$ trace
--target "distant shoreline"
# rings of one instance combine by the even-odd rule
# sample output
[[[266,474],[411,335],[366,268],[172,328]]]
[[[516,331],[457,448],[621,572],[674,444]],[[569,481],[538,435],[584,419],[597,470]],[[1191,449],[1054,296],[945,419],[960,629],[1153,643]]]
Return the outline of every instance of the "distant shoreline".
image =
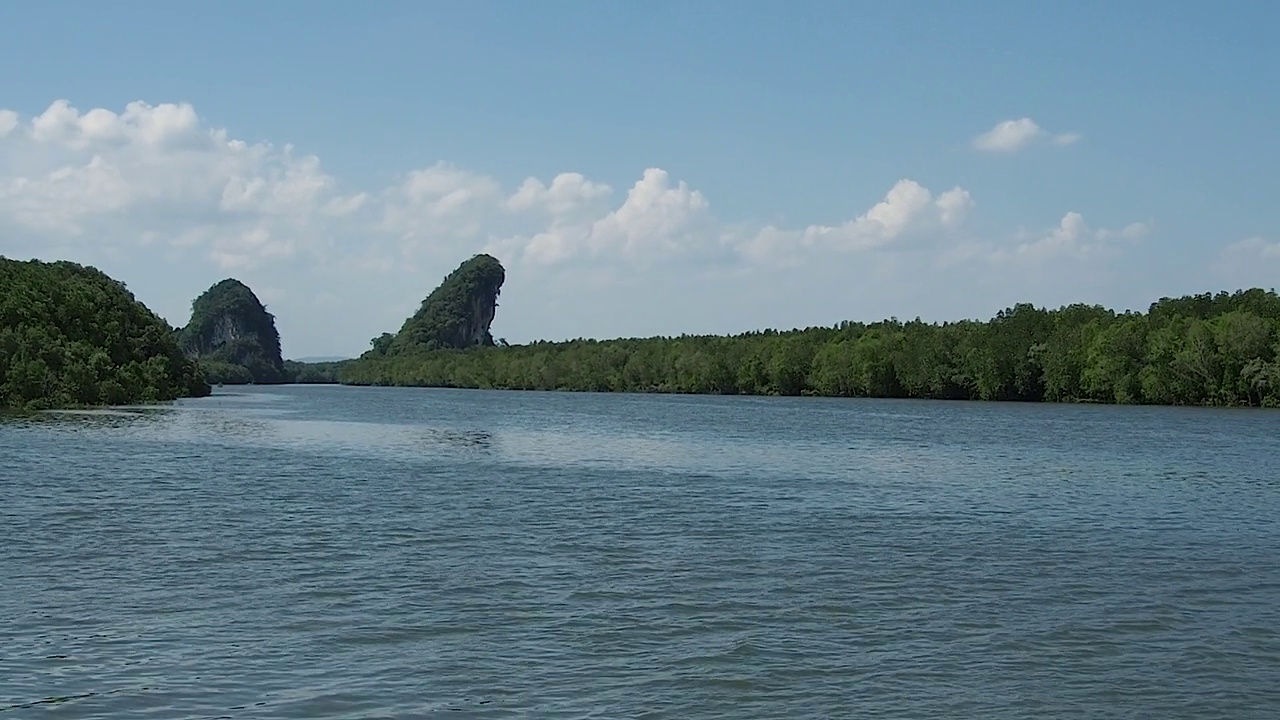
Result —
[[[1174,403],[1170,404],[1105,402],[1091,399],[1039,400],[1006,399],[990,400],[965,398],[851,395],[825,395],[810,393],[787,395],[776,393],[737,393],[695,392],[659,389],[642,390],[638,389],[609,390],[539,387],[496,387],[444,385],[355,383],[333,381],[328,382],[238,383],[223,383],[223,388],[240,388],[311,387],[316,386],[350,388],[408,389],[534,393],[580,394],[741,398],[794,398],[817,399],[931,401],[961,404],[968,403],[985,404],[1089,406],[1108,407],[1148,407],[1257,410],[1280,410],[1277,406]]]

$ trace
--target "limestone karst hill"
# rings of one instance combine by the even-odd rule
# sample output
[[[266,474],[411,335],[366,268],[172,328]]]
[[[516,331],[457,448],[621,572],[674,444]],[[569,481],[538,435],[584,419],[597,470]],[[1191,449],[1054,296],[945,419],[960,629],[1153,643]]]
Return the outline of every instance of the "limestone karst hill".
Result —
[[[187,356],[198,361],[210,382],[263,384],[284,382],[286,377],[279,336],[274,319],[250,288],[236,279],[229,278],[216,283],[193,301],[191,321],[178,332],[179,345]]]
[[[443,282],[425,298],[417,312],[405,321],[397,334],[386,333],[373,341],[372,355],[401,354],[416,351],[447,349],[461,349],[478,346],[492,346],[494,342],[490,328],[496,312],[498,296],[505,278],[504,268],[496,258],[486,254],[478,254],[466,261],[444,278]]]

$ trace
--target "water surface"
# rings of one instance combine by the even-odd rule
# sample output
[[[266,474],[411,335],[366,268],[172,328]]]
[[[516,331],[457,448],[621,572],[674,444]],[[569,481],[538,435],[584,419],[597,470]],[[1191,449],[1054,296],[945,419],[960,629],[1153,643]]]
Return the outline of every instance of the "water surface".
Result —
[[[1276,718],[1280,705],[1280,412],[814,399],[685,397],[320,387],[240,389],[166,407],[0,421],[0,718],[852,718]]]

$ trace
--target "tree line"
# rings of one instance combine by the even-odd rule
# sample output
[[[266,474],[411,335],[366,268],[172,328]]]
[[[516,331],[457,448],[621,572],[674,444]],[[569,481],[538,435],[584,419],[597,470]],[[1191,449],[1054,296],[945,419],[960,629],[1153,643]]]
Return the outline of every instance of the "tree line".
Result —
[[[1145,312],[1116,312],[1097,305],[1076,304],[1049,310],[1022,303],[1002,311],[990,320],[937,323],[891,319],[867,324],[854,322],[788,331],[767,330],[732,336],[692,336],[552,342],[458,350],[424,350],[389,354],[372,350],[359,358],[312,374],[311,381],[334,380],[349,384],[542,390],[820,396],[1280,407],[1280,298],[1274,291],[1254,289],[1160,299]]]
[[[1254,289],[1162,299],[1143,312],[1116,312],[1097,305],[1076,304],[1050,310],[1019,303],[987,321],[932,322],[890,320],[784,331],[768,330],[732,336],[684,336],[489,345],[451,349],[406,336],[402,343],[385,334],[358,360],[320,364],[284,362],[275,381],[509,389],[1123,403],[1280,407],[1280,298],[1274,291]],[[90,267],[70,263],[0,260],[0,407],[29,409],[158,401],[208,394],[210,375],[229,382],[257,381],[249,367],[218,357],[188,358],[180,345],[180,333],[134,298],[123,284]],[[463,327],[486,336],[492,306],[480,302],[482,312],[454,312],[444,319],[420,311],[433,327]],[[486,297],[495,296],[501,276],[481,272]]]

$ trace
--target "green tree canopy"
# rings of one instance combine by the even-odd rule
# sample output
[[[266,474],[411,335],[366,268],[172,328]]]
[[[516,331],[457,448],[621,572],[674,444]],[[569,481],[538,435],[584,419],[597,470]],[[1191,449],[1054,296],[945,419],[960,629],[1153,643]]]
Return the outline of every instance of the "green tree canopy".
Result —
[[[0,257],[0,407],[32,409],[162,401],[209,394],[209,387],[195,364],[182,355],[168,323],[137,301],[124,284],[91,267],[68,262],[16,261]]]
[[[1075,304],[1050,311],[1022,303],[1002,311],[987,322],[967,321],[937,324],[891,320],[786,331],[767,330],[729,337],[692,336],[534,343],[520,346],[424,351],[401,354],[372,352],[335,370],[340,381],[357,384],[566,390],[900,397],[989,400],[1280,406],[1280,299],[1274,291],[1254,290],[1161,299],[1145,313],[1119,313],[1097,306]],[[376,343],[394,344],[387,336]]]

